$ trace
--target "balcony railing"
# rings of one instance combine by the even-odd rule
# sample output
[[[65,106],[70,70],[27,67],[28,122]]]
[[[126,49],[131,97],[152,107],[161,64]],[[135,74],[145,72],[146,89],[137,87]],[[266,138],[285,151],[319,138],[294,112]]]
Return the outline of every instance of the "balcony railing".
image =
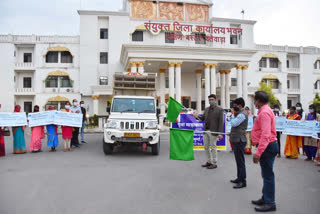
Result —
[[[268,72],[268,73],[272,72],[277,73],[277,72],[281,72],[281,69],[279,68],[271,68],[263,67],[259,67],[257,71],[260,72]]]
[[[300,73],[300,68],[289,68],[287,69],[289,73]]]
[[[78,44],[80,41],[80,37],[78,36],[60,36],[58,35],[48,36],[24,35],[13,35],[10,34],[6,35],[0,35],[0,43],[3,42],[25,43],[46,43],[50,42],[63,43],[71,43]]]
[[[300,93],[300,89],[296,89],[290,88],[288,89],[288,93],[293,94],[299,94]]]
[[[23,70],[28,69],[29,69],[33,70],[34,68],[34,64],[32,63],[25,63],[21,62],[23,63],[15,63],[15,69],[25,69]]]
[[[270,52],[275,51],[285,52],[296,53],[314,54],[319,54],[320,52],[320,48],[316,47],[303,47],[285,46],[279,46],[271,45],[256,44],[256,48],[257,50],[270,51]]]
[[[15,94],[22,95],[31,95],[35,93],[34,88],[16,88],[15,90]]]

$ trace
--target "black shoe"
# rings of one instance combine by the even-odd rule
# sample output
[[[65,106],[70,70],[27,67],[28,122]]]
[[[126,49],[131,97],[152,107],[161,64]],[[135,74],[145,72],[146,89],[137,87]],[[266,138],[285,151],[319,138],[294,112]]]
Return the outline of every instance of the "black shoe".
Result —
[[[72,145],[78,148],[80,147],[80,144],[74,144],[76,145]]]
[[[254,200],[250,201],[252,202],[252,204],[260,206],[265,204],[265,202],[262,198],[258,200]]]
[[[82,144],[87,144],[85,141],[81,141]]]
[[[259,206],[255,207],[255,210],[258,212],[263,212],[276,211],[276,205],[272,204],[266,204]]]
[[[242,182],[237,183],[233,188],[236,189],[238,189],[243,188],[247,186],[246,183]]]
[[[236,184],[240,182],[238,179],[233,179],[235,180],[230,180],[231,183],[235,183]]]

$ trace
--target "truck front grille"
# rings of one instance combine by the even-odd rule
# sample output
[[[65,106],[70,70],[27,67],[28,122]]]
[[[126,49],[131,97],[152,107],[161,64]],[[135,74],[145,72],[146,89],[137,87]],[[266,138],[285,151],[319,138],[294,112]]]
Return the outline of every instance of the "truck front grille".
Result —
[[[143,122],[133,122],[133,123],[129,121],[123,121],[125,122],[120,122],[120,128],[123,130],[143,130],[145,126],[145,123]]]

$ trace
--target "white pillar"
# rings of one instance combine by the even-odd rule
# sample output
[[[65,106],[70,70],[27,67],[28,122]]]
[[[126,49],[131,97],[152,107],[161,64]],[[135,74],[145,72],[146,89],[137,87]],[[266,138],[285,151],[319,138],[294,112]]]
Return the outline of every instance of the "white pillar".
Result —
[[[130,62],[131,73],[136,73],[137,71],[137,62]]]
[[[181,102],[181,67],[182,63],[176,63],[176,69],[175,67],[176,73],[176,99],[180,104]]]
[[[225,77],[225,84],[226,82],[225,86],[226,85],[225,89],[226,97],[225,108],[229,109],[230,107],[230,94],[229,85],[230,87],[229,80],[229,76],[231,75],[229,75],[231,71],[229,69],[227,72],[226,70]]]
[[[136,63],[138,64],[138,73],[143,74],[144,72],[144,62],[140,62]]]
[[[205,74],[205,107],[208,107],[209,106],[209,102],[208,97],[210,94],[210,65],[208,64],[204,64],[205,70],[204,68]]]
[[[248,65],[243,65],[242,68],[242,90],[243,98],[245,101],[246,104],[248,101],[248,90],[247,77],[247,73]]]
[[[237,71],[237,96],[238,98],[243,96],[242,93],[242,67],[241,65],[237,65],[236,67]]]
[[[217,64],[212,64],[211,67],[211,73],[210,71],[211,79],[211,94],[216,94],[216,68]]]
[[[159,70],[160,74],[160,79],[159,83],[160,87],[160,115],[163,116],[165,115],[165,75],[166,69],[161,69]],[[159,123],[160,121],[160,126],[163,127],[163,119],[160,119],[163,117],[160,117]]]
[[[266,68],[270,68],[270,58],[267,58],[266,61]]]
[[[202,108],[202,93],[201,95],[202,90],[202,86],[201,82],[202,84],[201,78],[202,70],[197,70],[196,73],[197,89],[197,112],[200,113],[202,109],[201,106]]]
[[[169,65],[169,97],[170,95],[173,99],[174,97],[174,75],[175,63],[169,63],[168,67]]]
[[[220,95],[221,99],[220,102],[221,100],[221,108],[225,108],[225,100],[226,96],[224,95],[226,95],[225,91],[226,87],[225,80],[225,71],[220,71],[220,75],[221,87]]]
[[[92,96],[93,100],[93,113],[94,115],[98,115],[99,113],[99,96]]]

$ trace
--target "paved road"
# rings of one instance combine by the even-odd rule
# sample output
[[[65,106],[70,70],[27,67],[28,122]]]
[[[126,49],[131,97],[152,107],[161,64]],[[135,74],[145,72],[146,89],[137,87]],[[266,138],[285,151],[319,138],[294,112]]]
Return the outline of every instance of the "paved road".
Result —
[[[34,154],[12,155],[12,140],[7,138],[6,147],[9,154],[5,157],[0,159],[0,214],[74,214],[117,213],[156,214],[160,213],[169,214],[212,214],[255,213],[254,206],[250,204],[250,199],[259,199],[261,193],[262,181],[260,175],[260,168],[252,163],[251,156],[246,156],[247,165],[248,187],[240,190],[234,190],[229,182],[236,175],[233,153],[227,152],[218,152],[219,162],[217,169],[209,170],[199,167],[205,160],[204,153],[200,151],[195,153],[195,160],[191,162],[173,161],[169,160],[169,134],[162,134],[161,152],[159,156],[153,156],[148,153],[141,152],[140,148],[125,148],[111,156],[104,156],[101,144],[102,134],[87,135],[88,144],[71,152],[63,153],[61,144],[57,153],[48,153],[48,147],[44,147],[45,152]],[[277,190],[276,195],[278,206],[278,213],[285,214],[320,214],[320,174],[317,167],[312,163],[303,161],[302,157],[297,160],[290,160],[282,158],[276,160],[275,167]]]

